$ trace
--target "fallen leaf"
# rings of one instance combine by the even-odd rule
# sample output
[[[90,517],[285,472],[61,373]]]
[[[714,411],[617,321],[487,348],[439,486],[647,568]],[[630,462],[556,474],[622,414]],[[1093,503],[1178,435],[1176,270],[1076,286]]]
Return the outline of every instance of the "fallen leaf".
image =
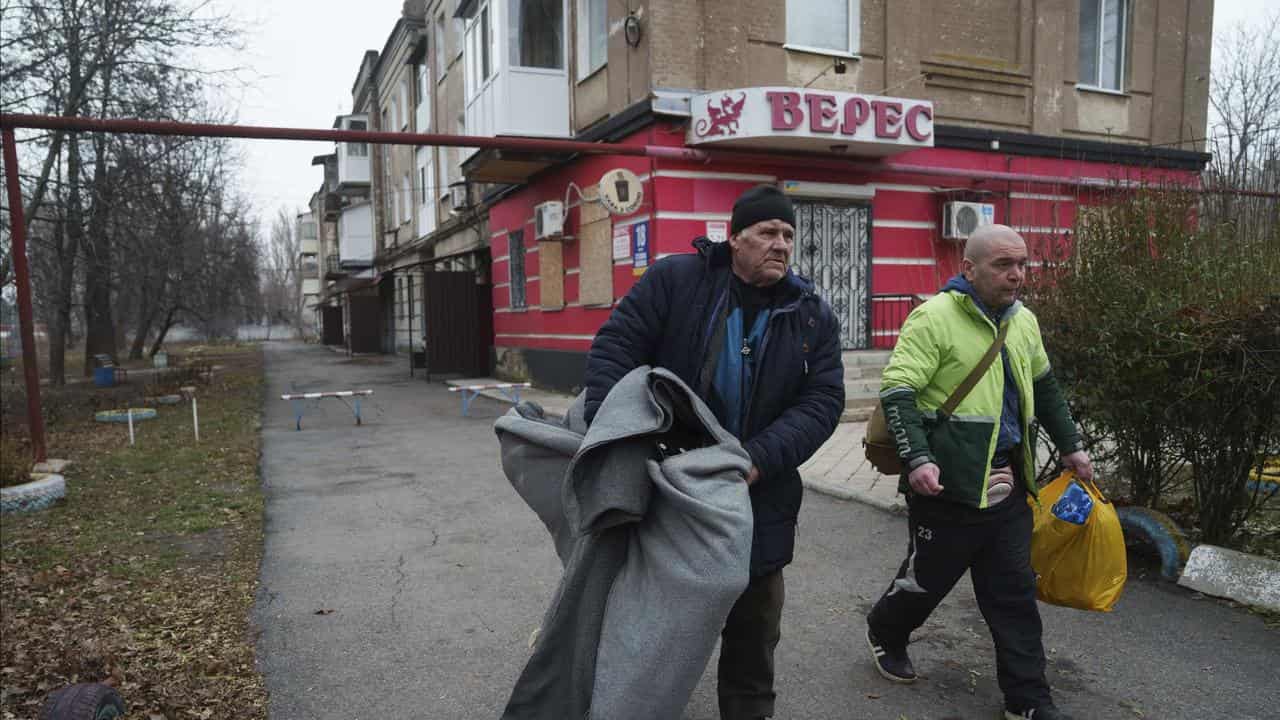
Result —
[[[334,613],[334,609],[317,609],[314,614],[319,615],[328,615]]]

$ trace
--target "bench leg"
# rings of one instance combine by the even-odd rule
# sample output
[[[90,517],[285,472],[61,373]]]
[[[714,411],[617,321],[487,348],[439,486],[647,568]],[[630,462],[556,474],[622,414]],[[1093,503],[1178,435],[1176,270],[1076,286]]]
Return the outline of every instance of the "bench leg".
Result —
[[[296,431],[301,431],[301,421],[303,413],[303,405],[301,401],[295,399],[290,401],[294,410],[296,421]]]
[[[462,398],[462,416],[469,416],[469,410],[471,405],[475,398],[479,396],[480,392],[465,389],[460,391]]]
[[[360,399],[358,395],[354,399],[355,417],[356,421],[356,425],[362,425],[362,421],[360,411]]]

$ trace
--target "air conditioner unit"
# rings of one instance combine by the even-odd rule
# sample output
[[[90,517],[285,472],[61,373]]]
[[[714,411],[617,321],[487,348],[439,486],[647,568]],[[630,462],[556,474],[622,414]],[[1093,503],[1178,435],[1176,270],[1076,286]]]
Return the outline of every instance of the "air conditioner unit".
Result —
[[[468,186],[465,181],[451,183],[448,187],[450,208],[452,212],[458,213],[467,210],[470,206]]]
[[[535,239],[539,240],[550,239],[557,239],[563,236],[564,216],[564,204],[559,201],[548,201],[535,206]]]
[[[980,227],[994,224],[994,205],[989,203],[982,203],[954,201],[943,203],[943,238],[953,240],[965,240],[976,230]]]

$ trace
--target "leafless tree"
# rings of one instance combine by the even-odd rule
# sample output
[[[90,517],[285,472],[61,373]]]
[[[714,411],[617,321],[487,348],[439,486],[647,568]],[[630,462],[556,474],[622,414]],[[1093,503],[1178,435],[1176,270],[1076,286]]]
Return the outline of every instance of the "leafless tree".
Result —
[[[234,44],[238,33],[229,18],[213,13],[207,3],[187,4],[179,0],[0,0],[0,106],[4,111],[71,116],[86,115],[172,118],[174,96],[188,97],[217,76],[186,66],[187,54],[195,48]],[[78,263],[82,263],[87,355],[103,351],[115,355],[115,320],[112,310],[116,255],[109,229],[120,175],[113,173],[115,142],[100,134],[83,135],[58,132],[23,134],[22,161],[40,169],[37,175],[24,177],[28,227],[51,222],[57,230],[47,234],[61,243],[54,253],[58,268],[50,284],[39,289],[53,309],[47,317],[50,327],[50,375],[55,383],[63,382],[66,346],[75,304]],[[55,177],[66,187],[53,188]]]
[[[1280,193],[1280,11],[1266,17],[1240,23],[1219,34],[1215,41],[1210,91],[1211,119],[1207,149],[1214,157],[1205,173],[1205,186]],[[1259,236],[1276,232],[1280,224],[1280,203],[1271,198],[1232,194],[1210,195],[1204,208],[1207,220],[1233,224],[1242,235]]]
[[[302,275],[300,263],[300,240],[296,228],[296,213],[292,214],[284,208],[279,208],[269,230],[267,250],[263,272],[263,297],[269,324],[283,323],[300,332],[302,323]]]

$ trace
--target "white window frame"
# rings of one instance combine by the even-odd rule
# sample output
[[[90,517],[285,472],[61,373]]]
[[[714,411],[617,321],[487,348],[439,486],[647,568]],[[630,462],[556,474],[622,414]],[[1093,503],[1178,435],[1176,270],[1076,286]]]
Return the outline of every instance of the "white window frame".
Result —
[[[1102,93],[1127,95],[1126,87],[1127,53],[1129,44],[1131,0],[1099,0],[1097,17],[1095,21],[1096,36],[1095,41],[1096,53],[1094,77],[1087,79],[1080,77],[1079,60],[1079,37],[1077,41],[1077,88]],[[1101,83],[1103,69],[1104,35],[1103,21],[1108,3],[1119,3],[1121,7],[1117,18],[1120,24],[1118,36],[1119,47],[1117,87],[1111,88]],[[1083,31],[1077,25],[1078,34]]]
[[[407,70],[410,66],[406,65],[401,69],[399,88],[399,94],[400,104],[402,109],[398,124],[401,131],[407,131],[413,105],[411,98],[411,88],[409,74]]]
[[[608,64],[608,12],[609,0],[577,0],[577,71],[578,81],[584,80],[593,75]],[[590,61],[591,39],[590,8],[591,2],[601,2],[605,15],[605,51],[604,58],[597,64],[593,66]]]
[[[424,237],[435,231],[438,226],[437,212],[438,208],[435,194],[432,190],[435,181],[434,172],[434,147],[420,148],[415,159],[418,171],[419,187],[417,198],[419,224],[418,231],[419,237]]]
[[[368,144],[363,142],[346,142],[347,155],[350,157],[363,157],[367,158],[369,153]],[[346,129],[368,131],[368,122],[361,120],[348,120]],[[363,127],[357,128],[351,127],[358,122]]]
[[[433,125],[432,106],[432,95],[434,86],[431,80],[431,69],[429,60],[425,57],[423,62],[415,67],[417,91],[419,95],[417,99],[418,114],[424,118],[426,122],[417,128],[417,132],[425,132]]]
[[[848,6],[849,25],[847,47],[843,50],[817,47],[794,42],[787,38],[784,44],[785,49],[799,52],[852,59],[860,59],[860,20],[861,0],[844,0]],[[785,5],[789,6],[793,3],[803,3],[809,6],[814,0],[785,0]],[[785,7],[784,9],[784,24],[785,22]]]

